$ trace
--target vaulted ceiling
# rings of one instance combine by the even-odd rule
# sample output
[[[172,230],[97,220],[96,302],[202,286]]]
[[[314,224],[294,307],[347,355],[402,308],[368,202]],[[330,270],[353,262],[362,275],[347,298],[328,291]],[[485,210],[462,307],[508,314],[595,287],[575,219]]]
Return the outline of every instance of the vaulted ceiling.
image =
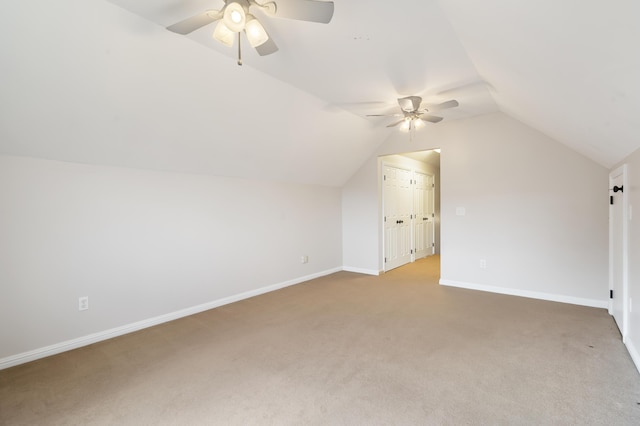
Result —
[[[429,104],[455,98],[461,106],[441,112],[447,122],[500,110],[609,168],[640,146],[640,122],[634,115],[640,111],[640,57],[638,53],[640,3],[630,0],[599,1],[555,0],[399,0],[392,2],[356,0],[335,0],[335,16],[329,25],[268,17],[256,12],[280,51],[261,58],[245,43],[243,67],[236,66],[237,51],[212,40],[213,24],[184,37],[167,31],[165,27],[204,10],[222,8],[223,0],[58,0],[25,2],[4,2],[0,7],[0,51],[3,71],[0,83],[0,153],[121,166],[333,185],[342,185],[395,129],[386,129],[386,118],[366,118],[367,114],[391,111],[398,96],[421,95]],[[305,0],[274,0],[281,4]]]

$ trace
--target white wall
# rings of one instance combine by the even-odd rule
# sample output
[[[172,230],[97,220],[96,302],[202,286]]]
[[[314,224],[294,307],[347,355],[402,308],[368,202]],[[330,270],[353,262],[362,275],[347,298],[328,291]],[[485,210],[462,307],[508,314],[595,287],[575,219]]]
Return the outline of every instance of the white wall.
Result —
[[[52,345],[227,298],[246,292],[258,292],[265,287],[282,285],[341,269],[341,196],[339,188],[248,180],[77,164],[7,156],[0,157],[0,361]],[[90,310],[78,312],[78,296],[90,296]],[[309,264],[301,264],[300,255],[309,255]]]
[[[637,367],[640,371],[640,254],[640,226],[638,226],[640,202],[640,150],[636,150],[621,163],[627,163],[628,171],[629,185],[623,189],[629,196],[629,203],[632,209],[631,219],[629,223],[629,260],[628,293],[632,303],[628,318],[628,334],[626,339],[626,343]]]
[[[596,306],[606,306],[608,284],[607,271],[608,219],[607,192],[608,170],[594,162],[501,113],[430,126],[416,134],[410,147],[406,135],[394,133],[343,188],[343,229],[351,229],[350,235],[343,235],[344,264],[354,268],[375,269],[381,266],[377,187],[377,156],[395,153],[441,147],[441,282],[448,284]],[[456,216],[456,207],[466,208],[466,216]],[[480,259],[487,259],[487,269],[479,269]],[[355,194],[359,197],[357,203],[349,199]]]
[[[342,189],[342,236],[343,264],[346,270],[377,275],[382,269],[379,261],[380,255],[381,230],[379,228],[379,171],[377,158],[371,158],[357,171]]]

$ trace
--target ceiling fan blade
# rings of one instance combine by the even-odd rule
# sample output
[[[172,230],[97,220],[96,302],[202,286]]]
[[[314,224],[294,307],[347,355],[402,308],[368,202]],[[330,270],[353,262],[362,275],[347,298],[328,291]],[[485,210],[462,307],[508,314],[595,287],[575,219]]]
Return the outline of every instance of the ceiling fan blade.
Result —
[[[404,115],[402,114],[368,114],[365,116],[370,117],[390,117],[388,116],[395,117],[399,117]]]
[[[167,29],[173,32],[184,35],[188,34],[221,18],[222,16],[222,12],[217,10],[208,10],[167,27]]]
[[[390,124],[385,127],[394,127],[404,122],[405,120],[404,118],[400,120],[391,124]]]
[[[275,2],[271,1],[272,2],[263,3],[261,4],[254,0],[249,0],[250,5],[252,6],[256,6],[262,10],[267,15],[272,17],[276,15],[277,7],[278,7]]]
[[[418,96],[407,96],[409,97],[399,98],[398,103],[403,111],[412,112],[419,109],[422,98]]]
[[[255,48],[255,49],[260,56],[264,56],[269,55],[278,51],[278,47],[277,46],[271,37],[270,36],[268,40],[267,41],[260,45],[256,47]]]
[[[428,121],[432,123],[437,123],[443,120],[443,118],[442,117],[425,114],[419,117],[421,120]]]
[[[457,100],[448,100],[450,101],[443,102],[439,104],[431,104],[422,106],[428,111],[432,112],[455,107],[459,106],[459,104]]]
[[[334,3],[330,1],[304,0],[278,0],[275,15],[280,18],[284,18],[322,23],[329,23],[333,17],[334,9]]]

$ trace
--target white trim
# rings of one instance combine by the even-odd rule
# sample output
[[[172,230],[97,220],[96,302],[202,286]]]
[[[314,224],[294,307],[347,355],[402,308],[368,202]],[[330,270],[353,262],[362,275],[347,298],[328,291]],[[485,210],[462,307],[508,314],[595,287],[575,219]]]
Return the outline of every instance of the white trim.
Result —
[[[635,347],[634,343],[629,339],[625,342],[625,344],[630,355],[635,365],[637,370],[640,372],[640,355]]]
[[[446,286],[482,291],[529,298],[551,301],[579,305],[591,307],[607,309],[608,305],[608,300],[589,299],[555,294],[523,290],[492,286],[480,284],[462,282],[443,279],[440,279],[439,284]]]
[[[279,283],[234,295],[166,314],[95,333],[51,345],[0,359],[0,370],[46,357],[116,337],[177,319],[195,314],[221,306],[277,290],[340,271],[344,268],[338,267]]]
[[[380,271],[369,269],[354,267],[344,266],[342,271],[358,273],[377,276],[380,275]]]

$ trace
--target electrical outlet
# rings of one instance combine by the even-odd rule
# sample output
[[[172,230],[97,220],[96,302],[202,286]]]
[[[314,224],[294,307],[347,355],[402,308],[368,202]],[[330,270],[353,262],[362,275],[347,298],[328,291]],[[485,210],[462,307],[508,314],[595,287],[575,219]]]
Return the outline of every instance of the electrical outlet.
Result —
[[[481,269],[485,269],[487,268],[487,264],[486,259],[480,259],[480,267]]]
[[[78,310],[82,311],[83,310],[87,310],[89,307],[89,301],[88,296],[82,296],[84,297],[79,297],[78,302]]]
[[[301,263],[304,264],[308,263],[308,257],[307,255],[303,255],[302,257],[301,255]]]

